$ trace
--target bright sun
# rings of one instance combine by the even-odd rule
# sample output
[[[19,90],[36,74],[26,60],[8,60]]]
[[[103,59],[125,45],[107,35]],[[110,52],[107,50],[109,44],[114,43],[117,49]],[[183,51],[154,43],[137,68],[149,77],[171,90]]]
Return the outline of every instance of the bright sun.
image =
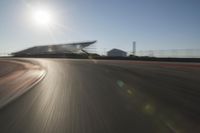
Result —
[[[44,25],[42,26],[46,25],[50,25],[52,22],[52,18],[51,14],[48,10],[42,9],[35,9],[32,13],[33,21],[38,24],[40,25]]]

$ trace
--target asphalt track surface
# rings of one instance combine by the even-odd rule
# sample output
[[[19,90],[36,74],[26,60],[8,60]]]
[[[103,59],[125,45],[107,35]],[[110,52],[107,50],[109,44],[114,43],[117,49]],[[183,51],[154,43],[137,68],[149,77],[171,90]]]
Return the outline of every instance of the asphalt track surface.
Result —
[[[35,62],[36,63],[26,61],[24,60],[22,61],[18,60],[10,59],[8,60],[0,60],[0,109],[7,105],[9,103],[16,99],[22,95],[33,87],[45,77],[46,71],[43,67]]]
[[[1,60],[0,65],[0,77],[1,77],[9,73],[13,73],[11,72],[18,70],[19,69],[23,69],[23,66],[19,64],[8,62],[10,61],[5,61]]]
[[[52,59],[29,59],[29,61],[38,62],[46,69],[47,73],[45,77],[41,82],[24,94],[1,109],[0,110],[0,133],[196,133],[200,132],[199,122],[200,124],[200,64],[172,63],[152,62],[130,61],[110,61],[88,60]]]

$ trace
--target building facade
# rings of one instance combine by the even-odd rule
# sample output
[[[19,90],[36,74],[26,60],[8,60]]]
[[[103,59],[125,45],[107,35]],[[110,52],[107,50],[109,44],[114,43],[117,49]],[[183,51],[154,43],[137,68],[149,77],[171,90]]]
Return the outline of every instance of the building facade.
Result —
[[[119,49],[113,49],[107,52],[107,56],[114,57],[126,57],[127,56],[127,52],[124,51]]]
[[[95,43],[97,41],[91,41],[89,42],[82,42],[74,43],[60,44],[50,45],[40,46],[30,47],[32,48],[27,48],[27,49],[12,53],[13,56],[25,56],[46,55],[54,55],[65,54],[78,53],[83,52],[87,52],[87,51],[83,49]]]

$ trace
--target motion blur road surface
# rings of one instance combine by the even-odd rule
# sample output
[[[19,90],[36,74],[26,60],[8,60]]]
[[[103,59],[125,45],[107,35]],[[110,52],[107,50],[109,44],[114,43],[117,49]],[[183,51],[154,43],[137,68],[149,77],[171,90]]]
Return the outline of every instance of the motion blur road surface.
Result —
[[[174,63],[151,62],[133,61],[111,61],[89,60],[57,59],[28,59],[29,61],[38,62],[46,68],[47,73],[45,78],[38,84],[20,97],[4,107],[0,111],[0,133],[192,133],[196,133],[200,132],[199,122],[200,124],[200,64]]]
[[[1,59],[0,62],[0,109],[19,97],[29,90],[44,78],[46,71],[41,65],[23,60],[23,61],[11,59],[4,60],[6,59]]]

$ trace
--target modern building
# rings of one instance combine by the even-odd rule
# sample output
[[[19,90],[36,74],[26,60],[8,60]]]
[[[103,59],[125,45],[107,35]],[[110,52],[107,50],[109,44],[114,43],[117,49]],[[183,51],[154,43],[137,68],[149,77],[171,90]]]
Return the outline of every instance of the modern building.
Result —
[[[107,56],[114,57],[126,57],[127,56],[127,52],[124,51],[119,49],[113,49],[107,52]]]
[[[29,48],[28,48],[24,50],[12,53],[13,56],[37,56],[44,55],[42,56],[47,55],[61,55],[66,54],[83,53],[87,53],[87,52],[86,48],[91,45],[97,42],[95,41],[91,41],[87,42],[80,42],[74,43],[60,44],[50,45],[40,46],[36,46]]]

